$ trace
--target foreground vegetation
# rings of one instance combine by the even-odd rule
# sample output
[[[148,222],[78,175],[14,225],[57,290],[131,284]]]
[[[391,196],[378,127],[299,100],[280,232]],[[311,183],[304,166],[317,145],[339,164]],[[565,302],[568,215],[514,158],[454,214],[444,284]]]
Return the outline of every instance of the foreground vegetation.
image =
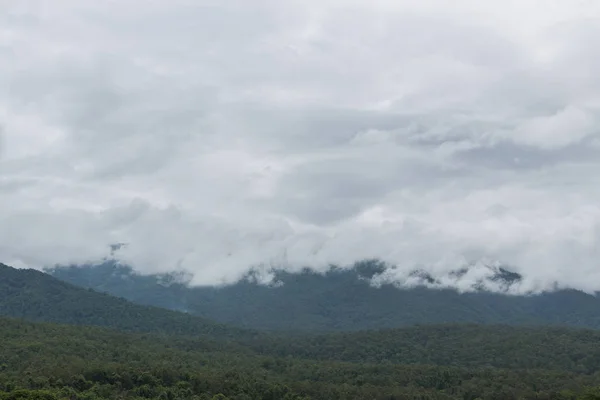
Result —
[[[156,336],[146,334],[124,333],[91,327],[33,323],[11,319],[0,319],[0,399],[97,399],[101,398],[146,399],[387,399],[594,399],[588,387],[600,386],[600,369],[597,364],[591,373],[572,372],[558,364],[548,368],[494,368],[486,366],[485,354],[479,354],[476,346],[472,348],[473,357],[470,366],[446,366],[422,360],[420,364],[408,365],[390,362],[346,362],[295,356],[278,357],[244,347],[197,338]],[[313,353],[319,350],[314,344]]]

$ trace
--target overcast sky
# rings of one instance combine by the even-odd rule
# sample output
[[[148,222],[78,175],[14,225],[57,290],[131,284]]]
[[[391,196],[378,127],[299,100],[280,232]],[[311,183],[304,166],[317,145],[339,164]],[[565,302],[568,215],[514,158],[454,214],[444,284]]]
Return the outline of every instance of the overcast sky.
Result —
[[[400,274],[418,267],[440,274],[470,263],[504,263],[526,276],[526,288],[544,288],[556,281],[565,286],[600,290],[600,2],[593,0],[416,0],[283,0],[0,0],[0,261],[22,268],[97,261],[108,255],[110,243],[129,243],[117,256],[142,272],[160,272],[183,268],[195,273],[194,283],[234,282],[252,264],[321,267],[377,257],[398,265]]]

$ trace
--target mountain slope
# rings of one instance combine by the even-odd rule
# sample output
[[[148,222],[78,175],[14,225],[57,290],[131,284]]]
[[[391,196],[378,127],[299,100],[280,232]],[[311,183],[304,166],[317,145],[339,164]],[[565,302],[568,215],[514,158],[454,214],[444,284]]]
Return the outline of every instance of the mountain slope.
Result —
[[[0,263],[0,315],[27,319],[34,321],[43,321],[82,325],[93,325],[109,327],[127,331],[167,333],[172,334],[205,335],[220,337],[234,337],[253,336],[254,333],[216,323],[186,314],[153,307],[134,304],[126,300],[75,286],[52,277],[45,273],[34,270],[18,270]]]
[[[234,329],[180,313],[132,304],[127,301],[73,286],[34,270],[17,270],[1,265],[0,270],[0,313],[36,320],[68,321],[76,326],[33,323],[0,317],[0,399],[41,398],[52,400],[62,398],[178,398],[227,399],[219,393],[234,399],[262,398],[279,399],[364,399],[417,398],[440,399],[574,399],[575,395],[563,392],[567,389],[578,392],[588,385],[600,385],[600,332],[562,328],[487,326],[419,326],[392,330],[311,335],[266,335]],[[85,324],[102,325],[132,332],[117,332]]]
[[[333,269],[322,275],[308,270],[295,274],[277,271],[275,276],[280,285],[267,286],[258,284],[251,275],[234,285],[223,287],[188,287],[182,276],[164,275],[139,276],[127,267],[110,261],[100,265],[49,269],[48,273],[67,282],[124,297],[134,302],[185,311],[203,317],[248,328],[305,331],[358,330],[390,328],[420,324],[459,323],[533,325],[559,325],[594,328],[600,328],[600,298],[574,290],[565,290],[528,296],[514,296],[483,291],[460,293],[454,290],[417,287],[410,289],[400,289],[390,284],[372,287],[367,280],[381,271],[381,265],[376,263],[362,263],[349,270]],[[519,280],[519,275],[500,269],[491,279],[507,287]],[[434,278],[424,275],[421,279],[430,280]]]
[[[275,356],[368,363],[426,363],[467,367],[489,366],[503,368],[547,368],[589,373],[600,371],[600,350],[596,347],[600,339],[600,332],[565,328],[453,325],[417,326],[390,330],[304,335],[265,334],[228,327],[186,314],[150,307],[135,305],[124,300],[73,286],[34,270],[19,270],[0,265],[0,315],[8,315],[36,321],[50,321],[80,325],[96,325],[134,332],[168,334],[172,345],[181,344],[185,349],[204,348],[211,343],[218,348]],[[185,340],[175,336],[188,336]]]

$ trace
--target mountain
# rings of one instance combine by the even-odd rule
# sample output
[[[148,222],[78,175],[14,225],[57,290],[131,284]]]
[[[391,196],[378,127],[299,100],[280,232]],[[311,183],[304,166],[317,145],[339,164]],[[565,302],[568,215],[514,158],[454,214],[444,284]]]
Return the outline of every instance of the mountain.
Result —
[[[388,330],[318,334],[265,334],[233,328],[183,313],[133,304],[125,300],[68,284],[39,271],[14,269],[0,264],[0,315],[11,315],[21,319],[0,317],[0,400],[33,399],[57,400],[66,398],[97,399],[119,398],[128,399],[271,399],[296,400],[319,399],[550,399],[596,399],[600,390],[587,388],[600,385],[600,331],[567,328],[454,325],[417,326]],[[162,279],[160,285],[183,285]],[[68,323],[72,325],[23,321],[25,320]]]
[[[15,317],[31,321],[55,322],[74,325],[83,333],[91,329],[84,326],[96,326],[118,330],[125,333],[158,335],[172,346],[188,349],[223,350],[282,357],[364,363],[431,364],[463,367],[528,368],[542,368],[584,373],[600,372],[600,331],[553,327],[515,327],[496,325],[479,325],[451,324],[419,326],[370,331],[312,334],[287,333],[267,334],[223,325],[184,313],[130,303],[126,300],[68,284],[39,271],[15,269],[0,264],[0,315]],[[477,343],[477,350],[473,350],[473,343]]]
[[[15,317],[33,321],[57,322],[81,326],[88,325],[111,328],[126,332],[158,334],[172,338],[186,336],[201,340],[192,347],[215,342],[221,350],[224,343],[238,350],[242,347],[249,351],[265,355],[356,362],[428,363],[469,367],[485,365],[502,368],[554,368],[591,373],[600,370],[600,351],[596,348],[600,339],[600,332],[556,327],[514,327],[494,325],[460,325],[454,324],[418,326],[387,330],[302,335],[297,332],[290,333],[268,334],[227,326],[187,314],[149,306],[136,305],[125,300],[68,284],[39,271],[16,269],[0,264],[0,315]],[[473,351],[472,343],[477,343],[477,352]]]
[[[234,328],[186,314],[160,308],[135,304],[124,299],[78,287],[62,281],[40,271],[15,269],[0,263],[0,315],[21,318],[34,321],[44,321],[70,324],[103,326],[128,331],[211,336],[218,337],[252,337],[254,333],[240,329]]]
[[[80,326],[97,326],[127,332],[159,335],[173,345],[185,343],[184,348],[196,347],[200,344],[226,342],[242,346],[251,352],[273,356],[358,362],[425,363],[470,367],[491,366],[501,368],[532,368],[534,358],[540,367],[592,373],[600,369],[600,350],[596,347],[600,339],[600,331],[553,327],[515,327],[495,325],[475,325],[453,324],[418,326],[384,330],[318,334],[292,334],[288,333],[268,334],[231,327],[187,314],[149,306],[136,305],[123,299],[74,286],[35,270],[15,269],[0,264],[0,315],[15,317],[31,321],[55,322]],[[472,343],[477,343],[477,351],[473,351]]]
[[[462,293],[452,289],[429,288],[423,285],[402,289],[381,279],[378,287],[371,284],[377,278],[385,275],[385,265],[373,261],[358,263],[349,269],[333,268],[323,274],[306,269],[298,273],[275,271],[275,285],[260,284],[252,272],[236,284],[222,287],[190,287],[187,283],[188,278],[183,274],[138,275],[129,267],[109,261],[98,265],[48,268],[47,273],[69,283],[126,298],[132,302],[177,310],[225,323],[253,329],[300,331],[344,331],[391,328],[421,324],[458,323],[530,325],[551,325],[600,328],[600,299],[593,295],[574,290],[561,290],[533,295],[509,295],[510,288],[519,283],[522,277],[506,269],[494,268],[485,281],[476,282],[474,291]],[[425,283],[435,283],[437,278],[416,270],[412,277]],[[468,271],[460,270],[452,273],[457,280]],[[500,292],[492,292],[484,289],[493,285]]]

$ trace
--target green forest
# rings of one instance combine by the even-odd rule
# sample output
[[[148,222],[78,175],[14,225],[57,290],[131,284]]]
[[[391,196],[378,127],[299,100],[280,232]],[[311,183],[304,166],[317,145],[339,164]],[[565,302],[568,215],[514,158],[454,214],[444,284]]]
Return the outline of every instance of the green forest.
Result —
[[[600,399],[600,392],[590,388],[600,384],[600,363],[588,364],[589,372],[577,372],[577,365],[567,360],[572,338],[565,332],[558,356],[551,355],[553,348],[547,348],[547,353],[539,355],[537,368],[527,366],[528,361],[508,367],[491,367],[487,361],[491,354],[479,351],[474,345],[468,359],[457,358],[456,365],[444,365],[443,360],[428,359],[371,361],[368,357],[348,362],[327,359],[327,352],[319,356],[322,347],[314,342],[308,350],[317,358],[289,350],[285,356],[276,355],[280,350],[269,351],[267,342],[264,350],[240,349],[235,345],[187,337],[173,337],[148,334],[124,333],[95,327],[73,326],[29,322],[2,318],[0,332],[0,387],[2,399],[97,399],[101,398],[146,399],[476,399]],[[505,346],[522,346],[527,337],[516,330]],[[525,359],[535,360],[537,351],[531,351]],[[544,365],[545,361],[556,359],[554,364]],[[464,345],[470,340],[470,336],[463,336]],[[509,363],[507,358],[498,365]]]
[[[0,266],[0,319],[0,399],[263,399],[464,399],[524,399],[583,400],[600,399],[600,331],[558,327],[457,324],[437,324],[380,330],[321,334],[264,332],[228,326],[182,313],[140,305],[65,283],[40,272]]]

